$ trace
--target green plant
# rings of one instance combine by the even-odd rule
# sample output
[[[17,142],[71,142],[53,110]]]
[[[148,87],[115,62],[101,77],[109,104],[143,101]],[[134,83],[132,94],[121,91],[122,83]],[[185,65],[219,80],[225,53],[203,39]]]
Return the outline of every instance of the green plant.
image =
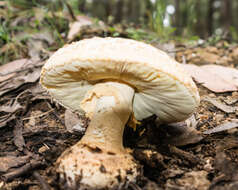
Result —
[[[155,4],[154,10],[152,14],[152,29],[160,35],[163,35],[164,31],[164,27],[163,22],[165,15],[166,9],[166,5],[165,1],[161,0],[157,0]]]
[[[235,27],[231,26],[230,28],[230,32],[231,34],[232,40],[237,42],[238,40],[238,31]]]
[[[166,5],[167,7],[166,1],[162,0],[156,0],[155,5],[154,3],[152,13],[148,13],[149,21],[149,26],[151,30],[157,33],[157,34],[161,39],[168,40],[173,32],[177,29],[176,28],[169,26],[164,26],[164,21],[166,13]]]
[[[0,36],[1,44],[3,44],[9,42],[11,38],[9,33],[5,25],[3,24],[4,25],[0,25]]]
[[[136,40],[141,40],[149,42],[158,38],[158,35],[155,33],[149,32],[145,30],[141,29],[138,29],[130,27],[131,28],[127,28],[126,30],[126,34],[127,32],[128,37]]]

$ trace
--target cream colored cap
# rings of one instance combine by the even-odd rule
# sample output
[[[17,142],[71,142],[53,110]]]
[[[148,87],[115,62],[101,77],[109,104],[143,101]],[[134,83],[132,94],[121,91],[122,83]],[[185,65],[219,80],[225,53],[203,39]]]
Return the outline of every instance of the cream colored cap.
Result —
[[[80,106],[80,104],[88,90],[89,90],[97,83],[108,81],[115,81],[128,84],[135,89],[135,94],[133,102],[133,109],[134,115],[137,120],[141,120],[154,114],[158,116],[160,121],[166,123],[181,121],[187,118],[195,109],[198,105],[200,100],[196,85],[185,71],[181,68],[180,64],[171,58],[165,53],[150,45],[133,40],[120,38],[104,38],[94,37],[94,38],[82,40],[63,47],[53,54],[44,66],[41,75],[41,83],[57,101],[74,111],[85,113]]]

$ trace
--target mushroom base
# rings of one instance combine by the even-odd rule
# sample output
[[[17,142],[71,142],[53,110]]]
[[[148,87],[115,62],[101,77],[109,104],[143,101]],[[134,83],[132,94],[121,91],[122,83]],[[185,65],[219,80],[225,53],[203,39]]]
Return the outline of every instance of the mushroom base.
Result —
[[[81,189],[92,189],[96,190],[103,189],[116,189],[121,188],[130,182],[134,182],[139,174],[139,167],[134,160],[129,151],[125,149],[125,152],[120,154],[105,151],[97,147],[91,147],[80,142],[79,142],[68,150],[67,149],[57,161],[58,167],[58,171],[56,171],[60,174],[61,184],[67,189],[72,189],[76,190]]]

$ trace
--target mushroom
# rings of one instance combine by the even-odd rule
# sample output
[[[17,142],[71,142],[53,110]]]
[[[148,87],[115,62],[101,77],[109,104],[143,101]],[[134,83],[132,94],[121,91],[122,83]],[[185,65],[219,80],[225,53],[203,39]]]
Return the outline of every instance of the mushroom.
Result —
[[[122,140],[123,132],[124,128],[128,121],[135,124],[137,120],[141,120],[155,114],[161,123],[168,123],[180,121],[189,117],[194,111],[199,103],[199,95],[196,86],[188,74],[186,74],[179,64],[162,51],[147,44],[129,39],[117,38],[104,38],[94,37],[94,38],[82,40],[63,47],[53,54],[43,67],[40,81],[42,85],[59,103],[68,108],[79,113],[85,114],[91,120],[85,134],[79,142],[61,155],[57,161],[57,166],[60,177],[69,189],[78,189],[82,187],[89,189],[107,189],[120,187],[129,182],[133,182],[140,173],[139,166],[130,154],[131,150],[124,148]]]

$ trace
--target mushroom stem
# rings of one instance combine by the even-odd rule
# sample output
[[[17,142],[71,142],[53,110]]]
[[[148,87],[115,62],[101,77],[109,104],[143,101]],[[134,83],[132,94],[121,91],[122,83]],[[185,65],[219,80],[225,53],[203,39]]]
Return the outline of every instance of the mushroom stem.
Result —
[[[81,140],[80,143],[86,144],[90,146],[97,147],[106,151],[117,153],[124,151],[122,139],[124,128],[129,118],[132,111],[132,103],[134,95],[134,89],[127,85],[122,83],[114,82],[106,82],[97,85],[91,90],[87,94],[85,99],[81,103],[81,107],[85,110],[87,114],[91,119],[91,121],[85,135]]]
[[[126,149],[124,149],[122,139],[125,124],[126,124],[132,112],[132,103],[134,95],[134,89],[125,84],[116,82],[105,82],[100,84],[95,85],[86,95],[80,106],[82,107],[91,121],[83,138],[75,145],[61,155],[57,162],[59,164],[57,172],[60,174],[63,185],[66,185],[70,189],[78,189],[85,186],[85,189],[115,189],[129,182],[134,181],[139,174],[138,165]]]

